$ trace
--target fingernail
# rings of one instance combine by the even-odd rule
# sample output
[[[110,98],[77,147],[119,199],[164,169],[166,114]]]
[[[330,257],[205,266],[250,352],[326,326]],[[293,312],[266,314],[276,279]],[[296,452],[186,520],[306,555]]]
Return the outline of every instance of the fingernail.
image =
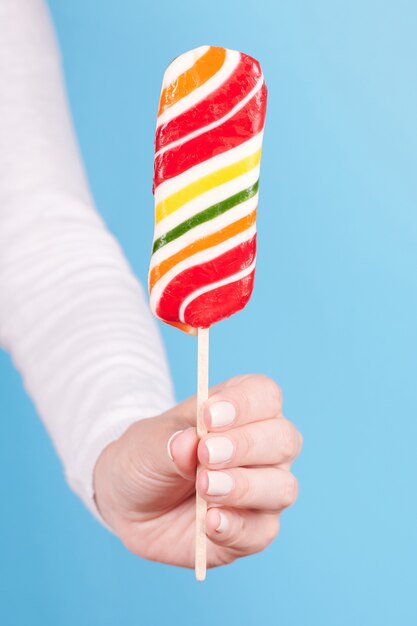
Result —
[[[212,437],[206,440],[205,444],[208,450],[209,456],[209,464],[223,463],[231,459],[234,450],[232,441],[227,437],[222,437]]]
[[[222,427],[231,424],[235,420],[236,416],[236,411],[235,407],[231,402],[225,401],[217,401],[210,405],[208,409],[210,417],[210,423],[212,427]]]
[[[229,526],[229,523],[226,515],[220,512],[219,513],[219,524],[215,530],[219,533],[223,533],[228,530]]]
[[[167,452],[169,457],[173,462],[174,460],[171,450],[171,446],[173,441],[176,436],[185,431],[182,430],[178,430],[171,435],[167,443]]]
[[[211,472],[213,471],[207,472],[208,478],[208,484],[207,495],[217,496],[226,495],[232,490],[233,486],[233,481],[232,477],[228,474],[224,472],[219,471]]]

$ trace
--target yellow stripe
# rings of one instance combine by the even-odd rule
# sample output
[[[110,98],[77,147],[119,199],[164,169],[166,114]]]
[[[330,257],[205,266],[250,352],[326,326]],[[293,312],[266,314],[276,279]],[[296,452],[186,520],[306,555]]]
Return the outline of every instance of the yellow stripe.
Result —
[[[188,202],[207,191],[231,180],[253,169],[260,163],[261,153],[261,148],[254,153],[237,162],[222,168],[195,181],[169,196],[156,205],[155,210],[155,218],[157,223],[161,220],[169,215]]]

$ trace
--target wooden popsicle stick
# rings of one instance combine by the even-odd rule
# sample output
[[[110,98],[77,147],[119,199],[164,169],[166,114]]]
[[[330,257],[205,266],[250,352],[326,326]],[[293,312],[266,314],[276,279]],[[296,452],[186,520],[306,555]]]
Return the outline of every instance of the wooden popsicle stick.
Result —
[[[208,432],[204,420],[204,404],[208,398],[208,382],[209,378],[208,374],[209,352],[209,328],[198,328],[198,363],[197,386],[197,434],[199,438]],[[204,581],[206,576],[206,560],[207,547],[205,523],[207,511],[207,502],[196,493],[196,532],[195,555],[195,576],[198,581]],[[200,470],[197,467],[197,474]]]

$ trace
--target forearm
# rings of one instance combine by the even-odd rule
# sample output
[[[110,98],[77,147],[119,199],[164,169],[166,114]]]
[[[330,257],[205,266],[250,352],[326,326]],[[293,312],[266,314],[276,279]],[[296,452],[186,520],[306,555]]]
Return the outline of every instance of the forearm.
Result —
[[[63,460],[70,483],[91,508],[92,504],[92,473],[95,461],[104,446],[117,437],[134,421],[163,411],[173,403],[171,384],[162,346],[143,294],[116,242],[106,229],[94,208],[86,183],[71,125],[61,78],[59,57],[47,13],[40,0],[2,0],[0,11],[0,341],[11,353]]]

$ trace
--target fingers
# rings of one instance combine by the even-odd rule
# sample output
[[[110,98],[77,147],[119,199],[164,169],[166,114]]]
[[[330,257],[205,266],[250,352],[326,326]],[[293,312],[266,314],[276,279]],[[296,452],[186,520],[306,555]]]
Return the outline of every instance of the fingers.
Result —
[[[205,419],[208,430],[228,428],[250,422],[257,421],[279,416],[282,411],[282,396],[280,388],[273,380],[264,375],[249,374],[235,377],[210,388],[210,396],[205,411]],[[168,411],[166,415],[172,416],[180,414],[189,427],[195,424],[196,408],[196,396],[186,400],[176,407]],[[217,403],[224,403],[216,406]]]
[[[272,512],[278,512],[290,506],[295,502],[298,492],[298,486],[296,478],[289,471],[278,468],[267,467],[269,468],[237,468],[226,471],[211,471],[203,470],[199,472],[197,479],[197,489],[200,495],[207,501],[239,509],[254,509]]]
[[[271,379],[262,375],[249,375],[238,377],[214,388],[205,408],[205,421],[209,431],[216,430],[228,429],[252,422],[269,419],[281,415],[282,409],[282,396],[279,386]]]
[[[267,547],[273,540],[279,532],[279,518],[277,514],[262,514],[251,511],[237,511],[224,508],[209,508],[206,519],[206,532],[211,541],[218,545],[225,547],[232,548],[243,555],[256,553]]]
[[[283,418],[279,418],[256,423],[250,423],[239,428],[235,428],[220,434],[210,434],[203,437],[198,446],[198,459],[203,465],[217,469],[228,467],[267,465],[276,465],[293,461],[301,449],[301,436],[291,422]]]

